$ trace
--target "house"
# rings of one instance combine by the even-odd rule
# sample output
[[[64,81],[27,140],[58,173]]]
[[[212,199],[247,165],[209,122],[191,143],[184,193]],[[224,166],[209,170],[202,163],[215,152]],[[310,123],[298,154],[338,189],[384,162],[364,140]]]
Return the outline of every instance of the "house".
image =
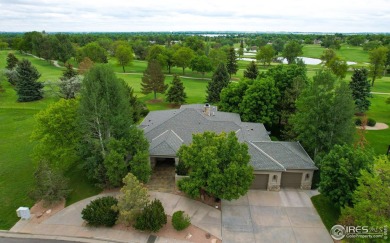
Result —
[[[144,132],[150,144],[150,160],[153,168],[159,160],[169,158],[174,160],[177,165],[179,162],[176,154],[182,144],[190,144],[192,141],[192,134],[197,133],[202,133],[206,131],[213,131],[217,133],[234,131],[238,137],[239,141],[247,144],[251,158],[250,163],[253,166],[255,178],[252,184],[251,188],[277,191],[281,188],[293,188],[310,189],[312,181],[313,173],[317,168],[312,160],[298,142],[289,142],[271,141],[271,140],[263,124],[258,123],[242,122],[239,114],[218,111],[216,106],[196,104],[182,105],[179,109],[159,111],[153,111],[148,114],[140,125]]]

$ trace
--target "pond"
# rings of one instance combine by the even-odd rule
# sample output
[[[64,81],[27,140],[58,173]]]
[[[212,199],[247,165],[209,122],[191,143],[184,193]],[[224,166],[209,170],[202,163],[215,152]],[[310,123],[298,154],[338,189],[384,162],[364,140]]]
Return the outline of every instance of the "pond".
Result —
[[[322,61],[321,60],[316,58],[302,57],[297,57],[303,60],[305,64],[310,65],[316,65],[321,64]],[[256,61],[256,59],[254,58],[250,58],[244,57],[246,58],[241,58],[238,60],[249,61]],[[278,60],[281,60],[283,64],[287,64],[288,63],[286,59],[284,58],[278,58]],[[356,62],[348,61],[347,62],[348,65],[352,65],[357,64]]]

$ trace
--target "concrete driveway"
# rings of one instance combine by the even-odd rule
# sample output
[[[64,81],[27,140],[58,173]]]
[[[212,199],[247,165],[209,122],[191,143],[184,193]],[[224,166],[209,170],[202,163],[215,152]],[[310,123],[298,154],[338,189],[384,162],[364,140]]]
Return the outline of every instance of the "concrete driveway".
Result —
[[[222,236],[223,242],[254,242],[258,243],[265,242],[271,242],[275,243],[280,242],[296,242],[309,243],[313,242],[324,243],[333,242],[329,234],[312,204],[310,198],[306,192],[301,190],[287,189],[278,192],[274,192],[258,190],[251,190],[244,196],[231,202],[227,201],[222,201]]]

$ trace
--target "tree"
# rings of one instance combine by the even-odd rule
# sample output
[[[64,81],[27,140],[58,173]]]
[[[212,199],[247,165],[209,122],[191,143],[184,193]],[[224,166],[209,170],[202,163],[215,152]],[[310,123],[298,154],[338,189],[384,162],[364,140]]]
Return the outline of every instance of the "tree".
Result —
[[[56,53],[58,60],[64,63],[66,63],[75,53],[72,43],[70,40],[70,36],[66,34],[56,34],[56,36],[59,41],[56,51],[58,53]]]
[[[227,59],[226,68],[230,78],[232,74],[236,74],[238,70],[237,58],[236,53],[233,47],[232,47],[228,49]]]
[[[90,58],[86,57],[79,63],[79,65],[78,70],[79,74],[83,75],[84,74],[92,68],[94,64]]]
[[[263,62],[264,67],[265,66],[267,62],[268,66],[269,66],[273,59],[275,55],[275,51],[272,46],[273,45],[267,45],[260,47],[257,54],[256,55],[256,59],[261,62]]]
[[[277,54],[282,53],[285,43],[282,39],[278,38],[272,42],[272,47],[273,47],[275,51],[275,55],[279,55]]]
[[[18,65],[16,69],[17,73],[17,81],[16,86],[18,97],[18,102],[26,102],[38,100],[43,98],[43,84],[37,81],[41,75],[40,74],[35,67],[31,65],[31,62],[24,58]]]
[[[92,61],[98,63],[106,63],[108,62],[106,50],[97,43],[95,42],[90,42],[92,43],[88,43],[86,46],[82,47],[81,51],[82,59],[86,57],[90,58],[91,60]]]
[[[139,182],[135,176],[128,172],[127,177],[123,178],[123,182],[124,186],[121,188],[117,206],[114,206],[113,209],[119,212],[118,221],[123,223],[128,226],[132,224],[137,217],[141,214],[142,210],[147,204],[149,201],[149,197],[148,192],[146,188],[143,184]]]
[[[62,200],[67,197],[67,196],[72,191],[68,189],[68,180],[62,176],[62,174],[57,171],[53,169],[44,161],[40,161],[34,174],[34,188],[29,195],[35,200],[43,200],[45,205],[51,205],[56,203]]]
[[[292,124],[292,130],[297,135],[296,139],[300,141],[308,152],[314,158],[320,153],[328,153],[332,147],[337,144],[351,144],[354,136],[355,130],[353,121],[354,111],[354,104],[351,92],[347,84],[342,81],[339,86],[335,87],[337,79],[329,70],[321,70],[313,77],[313,81],[303,90],[296,103],[297,111],[290,119],[289,123]]]
[[[324,63],[326,65],[328,65],[329,62],[336,57],[337,57],[337,56],[336,52],[332,49],[325,49],[323,52],[323,53],[320,58]]]
[[[301,55],[303,54],[302,47],[296,40],[292,40],[292,41],[287,42],[284,47],[282,54],[283,57],[287,59],[288,64],[296,63],[295,62],[296,58]]]
[[[227,56],[226,52],[220,49],[211,49],[211,50],[208,57],[209,57],[210,60],[213,68],[215,70],[218,66],[221,62],[222,63],[226,64],[227,62]]]
[[[374,86],[374,81],[375,83],[376,78],[381,78],[383,74],[385,66],[386,59],[387,57],[387,53],[389,50],[385,47],[379,47],[374,49],[369,52],[369,57],[370,63],[369,70],[370,70],[369,74],[372,79],[372,81],[371,85]]]
[[[347,207],[341,210],[342,213],[340,221],[342,222],[348,223],[348,225],[367,225],[375,227],[380,227],[390,224],[390,201],[388,200],[390,197],[390,172],[389,159],[383,156],[375,159],[373,171],[367,170],[362,170],[361,175],[358,179],[358,185],[352,196],[353,207]]]
[[[321,194],[331,199],[334,204],[339,207],[350,206],[352,205],[352,195],[357,186],[358,179],[361,174],[361,170],[370,169],[372,166],[372,156],[359,148],[355,148],[349,145],[335,145],[320,161],[320,174],[321,180],[319,185]]]
[[[335,57],[329,61],[327,65],[338,78],[343,79],[344,79],[348,70],[348,65],[346,61],[342,60],[338,57]]]
[[[204,77],[205,72],[209,72],[213,70],[213,68],[209,59],[206,55],[201,55],[203,56],[198,56],[194,58],[191,62],[191,69],[194,71],[201,72],[203,77]]]
[[[75,70],[71,64],[65,64],[66,69],[65,70],[62,76],[59,80],[58,84],[60,95],[62,98],[69,99],[74,99],[81,88],[81,81],[76,70]]]
[[[239,143],[234,131],[228,134],[223,133],[219,134],[212,132],[206,132],[202,134],[193,134],[192,144],[188,145],[182,145],[177,153],[181,163],[183,163],[190,168],[189,177],[179,181],[178,184],[180,190],[183,191],[193,198],[199,197],[204,192],[217,198],[229,200],[236,199],[247,193],[253,179],[253,169],[249,163],[250,158],[247,145],[243,143]]]
[[[229,75],[225,66],[223,63],[220,63],[218,67],[214,73],[213,74],[212,79],[208,82],[207,89],[207,95],[206,100],[211,103],[215,103],[219,102],[220,98],[220,94],[223,88],[227,87],[230,81]]]
[[[240,46],[238,52],[239,57],[241,58],[244,54],[244,49],[243,40],[240,41]]]
[[[250,85],[246,91],[241,103],[240,107],[242,114],[242,120],[249,122],[254,122],[263,123],[270,126],[275,115],[275,110],[274,108],[277,102],[277,95],[278,91],[275,86],[274,81],[270,78],[263,79],[254,81],[252,85]]]
[[[19,62],[19,61],[13,53],[8,53],[7,58],[7,63],[6,67],[8,70],[12,70],[16,67]]]
[[[117,179],[110,174],[118,167],[125,168],[125,172],[132,171],[133,167],[132,165],[134,158],[137,153],[143,153],[148,150],[148,145],[142,131],[138,130],[133,124],[132,116],[132,107],[129,106],[129,100],[126,94],[127,89],[122,80],[117,78],[112,69],[106,65],[95,65],[85,76],[83,82],[83,88],[81,93],[79,113],[80,117],[79,121],[83,140],[80,144],[80,151],[88,177],[95,180],[101,185],[107,187],[117,184]],[[119,160],[113,161],[113,157],[118,159]],[[114,147],[111,143],[115,143]],[[148,166],[149,162],[145,165]]]
[[[245,71],[244,69],[244,77],[252,80],[255,80],[259,74],[259,71],[257,66],[255,62],[256,61],[253,61],[249,63],[246,69]]]
[[[90,202],[81,212],[82,218],[91,226],[103,226],[110,227],[114,226],[117,220],[118,216],[118,212],[117,212],[111,208],[118,203],[117,199],[111,196],[105,196],[96,199]]]
[[[120,45],[116,48],[115,53],[115,55],[118,60],[118,62],[122,67],[123,68],[123,72],[125,72],[125,66],[129,64],[133,59],[133,52],[130,46],[126,45]]]
[[[368,79],[368,70],[364,68],[360,68],[362,69],[354,69],[354,72],[352,76],[352,79],[349,85],[352,92],[352,96],[355,102],[356,110],[361,113],[363,113],[369,109],[371,103],[369,99],[370,98],[372,97],[370,87],[370,83]]]
[[[147,107],[144,102],[140,101],[134,93],[134,89],[128,85],[127,84],[123,79],[122,81],[124,86],[126,90],[126,95],[129,102],[130,107],[132,107],[132,116],[135,123],[137,123],[142,118],[146,116],[149,112],[148,108]]]
[[[218,109],[222,111],[235,113],[242,114],[241,110],[240,109],[240,105],[242,101],[246,91],[251,84],[253,84],[249,81],[247,80],[243,80],[237,83],[230,83],[227,87],[222,89],[220,96],[220,101],[218,104]]]
[[[175,65],[182,68],[183,70],[183,76],[185,73],[185,68],[189,67],[194,56],[195,55],[193,50],[187,47],[181,47],[174,53],[173,58]]]
[[[168,85],[164,84],[165,77],[161,69],[161,67],[159,63],[155,60],[150,60],[152,61],[148,62],[147,68],[144,72],[142,79],[141,88],[143,94],[148,94],[152,92],[154,93],[154,98],[156,101],[157,97],[157,93],[164,93],[166,90]]]
[[[61,100],[48,106],[45,110],[40,111],[36,116],[36,124],[31,137],[36,143],[34,150],[33,156],[36,161],[46,161],[49,163],[50,167],[60,171],[65,172],[73,165],[80,160],[80,158],[77,152],[78,145],[81,140],[78,121],[78,101],[74,99],[69,100],[61,99]]]
[[[173,103],[179,105],[185,103],[185,98],[186,100],[187,96],[184,90],[185,88],[182,82],[179,77],[180,76],[174,75],[173,78],[171,85],[168,90],[166,97],[168,102]]]

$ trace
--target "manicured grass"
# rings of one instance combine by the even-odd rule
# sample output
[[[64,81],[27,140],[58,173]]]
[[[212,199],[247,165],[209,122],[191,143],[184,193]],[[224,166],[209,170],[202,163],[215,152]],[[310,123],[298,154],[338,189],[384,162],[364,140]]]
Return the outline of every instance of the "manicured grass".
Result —
[[[336,50],[337,55],[338,55],[343,59],[347,61],[352,61],[356,62],[360,64],[364,63],[369,62],[368,57],[368,52],[363,50],[362,47],[358,47],[352,46],[345,44],[343,44],[339,50]],[[304,45],[303,48],[303,56],[306,57],[316,58],[320,58],[320,57],[325,49],[326,48],[319,46],[321,45]]]
[[[313,204],[321,218],[326,228],[329,230],[335,225],[337,224],[338,219],[340,215],[340,209],[334,206],[334,205],[329,199],[324,196],[320,194],[319,195],[313,196],[311,200]]]
[[[31,133],[35,124],[34,115],[51,103],[58,99],[53,97],[45,98],[39,101],[22,103],[16,102],[17,98],[16,92],[10,84],[4,80],[0,80],[1,84],[5,89],[5,93],[0,93],[0,171],[0,229],[9,229],[16,223],[18,219],[15,211],[18,207],[23,206],[31,207],[34,203],[28,196],[28,192],[32,189],[35,166],[30,156],[35,144],[30,139]],[[68,174],[73,191],[67,204],[95,194],[99,191],[87,181],[83,172],[76,169]],[[42,74],[41,80],[46,80],[48,79],[57,80],[62,73],[61,69],[55,67],[43,61],[32,58],[27,56]],[[5,68],[5,59],[8,52],[0,51],[0,69]],[[17,54],[18,58],[22,56]]]
[[[387,123],[385,124],[390,125],[390,104],[386,104],[386,100],[390,95],[380,95],[374,94],[371,100],[371,105],[370,109],[367,113],[367,116],[374,119],[378,122]],[[390,143],[390,128],[383,130],[371,131],[367,131],[366,136],[369,146],[373,148],[376,154],[385,154]]]

